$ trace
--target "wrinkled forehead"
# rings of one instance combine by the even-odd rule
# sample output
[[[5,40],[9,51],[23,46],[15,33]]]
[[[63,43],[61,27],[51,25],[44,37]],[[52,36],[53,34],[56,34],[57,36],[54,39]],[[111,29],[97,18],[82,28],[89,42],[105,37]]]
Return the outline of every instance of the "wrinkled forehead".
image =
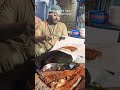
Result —
[[[60,10],[51,10],[51,12],[55,14],[60,15],[62,14],[62,11]]]

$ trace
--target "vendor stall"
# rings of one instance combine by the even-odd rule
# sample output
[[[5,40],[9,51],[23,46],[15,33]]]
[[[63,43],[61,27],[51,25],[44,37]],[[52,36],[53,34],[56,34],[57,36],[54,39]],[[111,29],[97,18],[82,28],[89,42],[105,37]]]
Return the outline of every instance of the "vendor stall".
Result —
[[[81,74],[85,75],[85,67],[84,68],[82,67],[85,66],[85,53],[85,48],[84,39],[73,38],[71,37],[66,37],[66,39],[56,42],[55,46],[47,53],[42,56],[36,60],[36,64],[38,68],[37,71],[40,74],[35,76],[40,83],[36,85],[36,88],[39,88],[44,87],[42,86],[49,88],[48,90],[58,90],[60,88],[62,90],[66,89],[69,90],[79,90],[81,88],[86,88],[84,87],[85,81],[85,77],[81,77]],[[50,79],[48,79],[48,78],[53,77],[53,79],[51,79],[50,83],[48,83]],[[65,78],[71,78],[71,79],[70,81],[66,79]],[[80,70],[80,72],[75,74],[75,72]],[[55,80],[54,77],[57,77],[59,78]],[[75,75],[75,79],[74,77],[72,80],[72,77]],[[69,42],[69,40],[72,40],[72,42]],[[40,64],[43,64],[41,68]],[[67,75],[64,77],[63,76],[63,75]],[[59,76],[61,76],[61,78],[58,77]],[[41,83],[43,83],[43,86],[42,85]],[[69,75],[72,75],[71,77]],[[81,71],[82,68],[83,70]],[[79,89],[74,89],[77,88]],[[40,89],[43,90],[45,89]],[[46,60],[45,58],[46,56]],[[56,76],[54,76],[55,74]],[[41,79],[42,77],[42,81]],[[47,81],[46,80],[47,77]],[[51,85],[52,83],[52,87]],[[81,73],[82,72],[84,73]],[[47,76],[44,76],[45,75]],[[69,82],[71,83],[68,83]]]
[[[51,44],[53,44],[52,48],[49,49],[47,52],[41,54],[40,56],[38,56],[35,58],[35,64],[36,64],[36,67],[35,70],[36,72],[35,72],[35,90],[85,90],[85,39],[84,38],[81,38],[81,33],[80,33],[80,30],[81,28],[84,28],[85,31],[85,27],[82,27],[80,26],[80,23],[83,25],[84,24],[84,22],[80,22],[77,20],[76,19],[78,19],[78,16],[80,20],[80,17],[79,16],[82,15],[80,14],[80,8],[79,8],[79,4],[81,0],[80,1],[74,0],[71,1],[71,0],[66,0],[65,2],[64,0],[56,0],[56,1],[59,1],[55,4],[60,5],[62,7],[62,11],[64,12],[62,13],[63,15],[61,15],[62,18],[64,16],[68,17],[68,18],[61,19],[60,23],[59,22],[55,23],[53,25],[51,25],[51,27],[49,27],[50,25],[48,25],[50,23],[48,20],[51,20],[49,19],[50,18],[50,14],[52,16],[52,14],[54,14],[54,16],[57,16],[57,17],[55,21],[57,21],[58,18],[60,18],[60,15],[58,15],[58,13],[57,14],[55,13],[55,14],[52,11],[49,10],[51,10],[55,8],[55,9],[61,9],[58,6],[54,6],[54,8],[53,7],[51,7],[48,10],[49,13],[48,13],[48,19],[47,19],[45,24],[43,24],[43,26],[46,25],[46,28],[44,30],[46,30],[47,31],[47,29],[46,28],[49,28],[48,31],[50,30],[51,32],[50,32],[50,35],[49,34],[48,32],[47,33],[43,31],[42,33],[46,33],[47,35],[49,35],[49,37],[46,37],[50,39],[48,39],[42,43],[46,43],[46,42],[51,43],[47,45],[46,45],[46,47]],[[54,42],[51,40],[51,42],[49,41],[51,38],[49,38],[50,36],[52,36],[52,29],[50,30],[50,28],[54,27],[53,32],[55,30],[58,32],[53,33],[53,37],[52,38],[53,40],[56,40],[54,44],[52,43],[51,42]],[[69,6],[67,7],[67,6],[62,6],[68,3],[70,3],[70,4],[75,4],[70,6],[72,6],[72,9],[71,9],[71,7],[70,7]],[[71,18],[71,21],[68,22],[69,18]],[[58,25],[58,26],[56,26],[54,27],[54,25]],[[79,23],[79,25],[75,23]],[[75,13],[71,12],[74,11]],[[75,17],[72,17],[72,15]],[[62,25],[62,26],[59,26],[59,25]],[[72,27],[72,28],[69,28],[69,27]],[[50,3],[48,5],[50,5]],[[74,9],[73,11],[72,9]],[[75,12],[74,10],[76,10]],[[43,21],[45,21],[44,19]],[[75,27],[73,27],[74,25]],[[42,31],[43,29],[41,29]],[[64,1],[64,4],[63,1]],[[55,3],[52,6],[54,5]],[[79,9],[79,10],[76,9]],[[61,30],[61,33],[60,30]],[[85,33],[82,33],[85,34]],[[82,16],[81,17],[82,18]],[[47,25],[46,24],[47,23]],[[70,24],[71,23],[71,25]],[[67,33],[66,32],[67,31]]]

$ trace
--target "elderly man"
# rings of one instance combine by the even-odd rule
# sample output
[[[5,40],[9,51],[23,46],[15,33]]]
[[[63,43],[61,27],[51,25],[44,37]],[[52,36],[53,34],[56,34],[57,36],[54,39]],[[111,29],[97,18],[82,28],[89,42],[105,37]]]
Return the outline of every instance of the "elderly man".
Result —
[[[35,34],[36,42],[37,43],[35,47],[35,51],[37,55],[41,55],[41,53],[44,53],[48,51],[55,45],[56,41],[58,41],[61,37],[66,36],[68,36],[67,29],[66,25],[64,23],[60,22],[60,18],[62,13],[62,9],[57,5],[53,5],[49,8],[48,13],[48,19],[44,22],[40,24],[38,29],[35,30]]]

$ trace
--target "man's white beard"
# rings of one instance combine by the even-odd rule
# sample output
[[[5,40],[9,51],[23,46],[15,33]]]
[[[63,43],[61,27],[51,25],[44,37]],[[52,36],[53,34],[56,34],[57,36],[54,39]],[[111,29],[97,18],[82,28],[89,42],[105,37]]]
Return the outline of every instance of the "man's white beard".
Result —
[[[54,20],[53,23],[56,24],[60,21],[57,20]]]

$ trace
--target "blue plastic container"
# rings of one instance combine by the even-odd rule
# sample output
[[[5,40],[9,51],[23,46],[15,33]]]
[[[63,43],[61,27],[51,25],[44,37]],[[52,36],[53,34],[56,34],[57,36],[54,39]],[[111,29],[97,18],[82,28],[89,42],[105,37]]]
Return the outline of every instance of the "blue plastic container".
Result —
[[[92,10],[91,12],[90,10],[89,17],[90,15],[89,19],[90,17],[90,22],[93,23],[99,24],[106,23],[108,20],[108,13],[104,12],[106,11],[100,10]]]
[[[80,36],[80,30],[78,30],[74,29],[73,31],[72,29],[72,37],[79,38]]]

